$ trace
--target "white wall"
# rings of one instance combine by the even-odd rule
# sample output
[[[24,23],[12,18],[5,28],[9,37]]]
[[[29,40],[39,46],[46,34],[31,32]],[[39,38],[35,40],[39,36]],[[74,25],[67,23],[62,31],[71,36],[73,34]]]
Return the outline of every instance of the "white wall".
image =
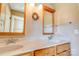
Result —
[[[42,33],[42,26],[41,28],[42,24],[42,9],[38,7],[35,7],[35,8],[32,6],[28,4],[27,5],[27,22],[26,20],[27,24],[27,37],[29,37],[29,39],[36,39],[40,38],[40,37]],[[40,18],[36,21],[33,20],[32,15],[34,12],[37,12],[39,17]]]

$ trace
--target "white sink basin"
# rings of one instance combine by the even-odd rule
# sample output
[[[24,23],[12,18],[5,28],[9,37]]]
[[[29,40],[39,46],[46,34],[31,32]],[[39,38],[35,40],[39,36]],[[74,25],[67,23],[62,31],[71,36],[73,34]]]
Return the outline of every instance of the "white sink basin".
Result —
[[[16,50],[22,48],[24,46],[15,44],[9,44],[11,45],[1,46],[0,47],[0,53],[3,53]]]

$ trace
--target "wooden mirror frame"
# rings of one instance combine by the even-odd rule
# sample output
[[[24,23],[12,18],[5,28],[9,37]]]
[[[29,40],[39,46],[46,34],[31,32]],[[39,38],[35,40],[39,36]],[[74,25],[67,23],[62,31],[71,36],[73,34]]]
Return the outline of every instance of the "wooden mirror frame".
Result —
[[[55,10],[44,4],[43,5],[43,35],[50,35],[54,34],[54,17],[53,12],[54,14]],[[52,20],[53,18],[52,23],[52,29],[53,29],[51,33],[48,33],[44,32],[44,11],[46,11],[52,13]]]
[[[24,28],[23,32],[0,32],[0,36],[24,36],[26,33],[26,3],[24,3]]]

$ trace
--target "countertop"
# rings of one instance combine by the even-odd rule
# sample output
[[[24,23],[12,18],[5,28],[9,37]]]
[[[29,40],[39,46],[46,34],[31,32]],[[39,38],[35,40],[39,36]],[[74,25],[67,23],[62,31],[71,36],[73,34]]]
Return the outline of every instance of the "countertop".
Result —
[[[0,53],[0,56],[12,56],[24,53],[30,52],[35,50],[49,47],[61,44],[66,43],[68,43],[68,41],[62,40],[58,41],[54,40],[44,41],[46,40],[28,40],[30,41],[25,41],[19,44],[21,45],[24,46],[20,48],[12,51],[8,51],[3,53]]]

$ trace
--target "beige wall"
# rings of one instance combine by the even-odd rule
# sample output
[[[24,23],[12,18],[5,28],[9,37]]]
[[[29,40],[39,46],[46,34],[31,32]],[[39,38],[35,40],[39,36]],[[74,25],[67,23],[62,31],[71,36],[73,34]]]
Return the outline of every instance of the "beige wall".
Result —
[[[57,25],[62,24],[66,24],[71,21],[73,24],[77,24],[76,23],[78,20],[78,13],[77,4],[72,4],[74,3],[68,4],[69,3],[63,4],[65,3],[61,4],[55,4],[56,12],[55,16],[56,24],[59,24]]]
[[[27,15],[27,18],[26,16],[27,20],[26,19],[27,25],[26,24],[27,29],[27,37],[29,35],[31,37],[36,37],[41,35],[42,33],[42,27],[41,29],[42,25],[42,7],[41,9],[39,5],[35,7],[29,4],[27,4],[27,13],[26,11]],[[38,14],[39,18],[37,21],[33,21],[35,20],[32,18],[32,14],[35,12]]]

